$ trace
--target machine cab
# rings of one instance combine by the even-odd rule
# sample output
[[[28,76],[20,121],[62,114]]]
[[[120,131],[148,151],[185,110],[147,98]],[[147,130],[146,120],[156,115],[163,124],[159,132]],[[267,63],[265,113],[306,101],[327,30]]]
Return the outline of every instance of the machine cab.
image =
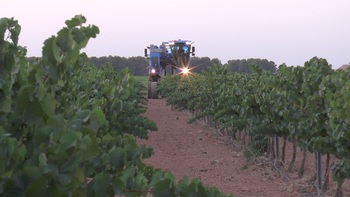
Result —
[[[174,62],[177,66],[183,67],[184,66],[188,66],[190,58],[190,55],[194,56],[195,49],[193,45],[191,49],[191,44],[192,46],[193,42],[184,40],[175,40],[168,42],[169,46]]]

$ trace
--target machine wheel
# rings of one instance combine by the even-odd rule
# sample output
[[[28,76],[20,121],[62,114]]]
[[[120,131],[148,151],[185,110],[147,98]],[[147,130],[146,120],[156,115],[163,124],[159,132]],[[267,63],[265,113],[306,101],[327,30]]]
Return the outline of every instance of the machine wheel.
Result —
[[[152,96],[151,85],[152,82],[150,81],[148,81],[148,99],[151,99]]]
[[[150,88],[151,94],[151,98],[154,99],[158,99],[157,87],[158,83],[159,82],[151,82],[151,87]]]

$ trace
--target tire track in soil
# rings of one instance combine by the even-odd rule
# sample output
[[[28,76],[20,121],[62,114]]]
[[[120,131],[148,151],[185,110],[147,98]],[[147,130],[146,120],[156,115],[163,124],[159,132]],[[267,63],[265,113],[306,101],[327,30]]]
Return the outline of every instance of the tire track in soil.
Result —
[[[149,140],[143,140],[137,139],[139,144],[145,144],[154,148],[154,155],[150,158],[143,161],[146,163],[152,165],[157,168],[161,168],[169,171],[173,173],[177,179],[187,176],[191,179],[198,178],[207,186],[215,186],[223,192],[227,194],[231,193],[236,197],[248,197],[252,196],[267,197],[299,196],[300,194],[288,189],[282,181],[267,175],[262,175],[258,168],[254,167],[246,169],[241,168],[246,164],[243,154],[234,150],[217,139],[211,130],[203,126],[196,123],[190,124],[187,123],[189,116],[182,112],[177,111],[166,105],[165,99],[158,99],[154,100],[149,100],[147,112],[143,115],[156,122],[159,131],[153,132],[149,132]]]

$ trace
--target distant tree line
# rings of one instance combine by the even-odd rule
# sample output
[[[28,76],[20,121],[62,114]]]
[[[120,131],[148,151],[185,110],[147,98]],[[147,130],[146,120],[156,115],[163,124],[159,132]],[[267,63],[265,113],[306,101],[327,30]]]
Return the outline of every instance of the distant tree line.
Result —
[[[147,76],[148,74],[147,65],[148,67],[148,60],[142,56],[130,57],[129,58],[117,56],[104,56],[100,57],[89,57],[88,60],[99,68],[106,64],[111,64],[115,71],[119,71],[125,68],[129,68],[134,76]]]
[[[202,71],[207,71],[211,66],[216,65],[222,65],[221,61],[217,58],[210,59],[209,57],[192,57],[190,63],[191,72],[200,73]]]
[[[249,66],[252,65],[256,65],[261,68],[272,72],[276,71],[276,65],[273,61],[269,61],[265,59],[253,58],[249,58],[251,59],[246,59],[230,60],[227,62],[228,66],[228,71],[235,72],[246,73],[250,73]]]
[[[104,56],[102,57],[89,57],[89,61],[94,64],[98,67],[100,67],[105,64],[109,63],[113,66],[114,70],[118,71],[125,68],[129,68],[133,74],[133,75],[138,76],[147,76],[148,74],[148,59],[142,56],[132,57],[127,58],[118,56]],[[190,67],[193,68],[190,72],[196,72],[198,73],[204,70],[206,70],[213,65],[222,65],[220,60],[216,58],[212,59],[208,57],[193,57],[191,58]]]
[[[109,57],[103,56],[105,57],[90,57],[89,61],[94,64],[98,67],[100,67],[105,64],[109,63],[113,66],[114,70],[118,71],[124,68],[129,68],[135,76],[148,76],[148,69],[147,71],[148,64],[148,60],[144,57],[141,56],[125,58],[126,57],[112,56],[107,56]],[[263,69],[268,70],[272,72],[276,71],[276,65],[273,61],[269,61],[265,59],[253,58],[246,59],[228,60],[227,65],[228,71],[235,72],[250,73],[249,66],[255,64]],[[199,73],[202,71],[207,71],[210,66],[217,65],[222,65],[221,61],[217,58],[212,59],[208,57],[192,57],[190,63],[190,67],[193,68],[191,72]]]
[[[148,59],[142,56],[128,57],[129,58],[117,56],[103,56],[101,57],[88,57],[88,61],[95,65],[99,68],[106,64],[110,64],[114,69],[117,72],[125,68],[129,68],[134,76],[148,76]],[[228,71],[233,72],[250,73],[249,66],[255,64],[263,69],[268,70],[272,72],[276,71],[276,65],[273,61],[269,61],[265,59],[254,58],[246,59],[228,60],[227,65]],[[210,66],[217,65],[222,65],[221,61],[217,58],[212,59],[208,57],[192,57],[190,63],[190,67],[192,68],[191,72],[199,73],[202,71],[207,71]],[[29,57],[27,61],[32,62],[38,58],[34,57]]]

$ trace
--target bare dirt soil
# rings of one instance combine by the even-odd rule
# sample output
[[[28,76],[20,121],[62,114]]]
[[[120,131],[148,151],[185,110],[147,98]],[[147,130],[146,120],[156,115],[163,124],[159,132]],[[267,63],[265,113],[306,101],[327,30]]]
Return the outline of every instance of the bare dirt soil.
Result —
[[[199,178],[205,185],[216,187],[226,194],[232,194],[236,197],[276,197],[317,196],[317,192],[314,185],[314,161],[311,154],[306,163],[306,174],[303,178],[299,178],[295,168],[294,173],[286,173],[283,167],[278,167],[272,162],[265,158],[257,159],[253,163],[248,164],[244,156],[243,150],[229,143],[213,129],[208,128],[205,124],[197,123],[187,124],[190,114],[177,111],[166,105],[165,99],[157,99],[148,101],[148,110],[144,115],[156,122],[159,131],[153,132],[149,132],[149,140],[137,140],[139,144],[145,144],[153,147],[154,151],[154,155],[150,158],[144,161],[145,163],[170,171],[179,179],[187,175],[190,179]],[[322,196],[332,196],[334,193],[335,184],[331,183],[331,189]],[[346,186],[349,182],[344,183],[344,196],[350,196],[350,189]],[[286,158],[291,158],[291,146],[288,144]],[[302,153],[298,152],[296,166],[298,169]]]

